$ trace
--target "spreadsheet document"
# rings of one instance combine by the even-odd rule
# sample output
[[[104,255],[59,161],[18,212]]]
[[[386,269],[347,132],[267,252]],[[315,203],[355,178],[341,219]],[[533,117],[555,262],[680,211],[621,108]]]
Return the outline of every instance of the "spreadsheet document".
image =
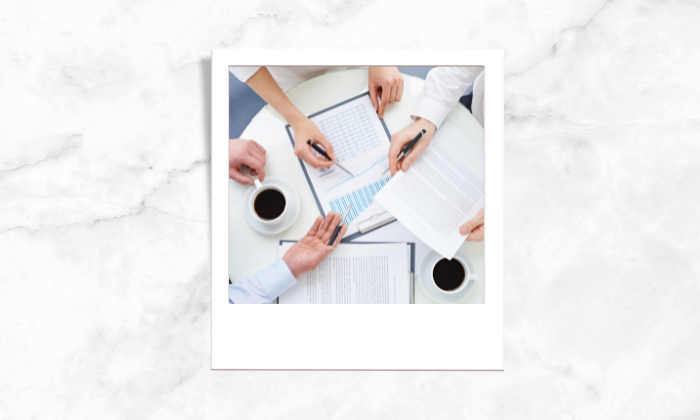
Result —
[[[337,160],[356,176],[352,177],[334,165],[328,168],[315,168],[302,161],[307,176],[325,214],[331,211],[343,214],[352,202],[352,208],[346,219],[348,226],[347,236],[358,232],[358,221],[364,219],[361,215],[366,209],[378,207],[373,205],[375,195],[392,177],[388,175],[382,175],[388,165],[388,153],[390,145],[390,138],[376,112],[368,95],[366,94],[310,117],[331,144]],[[293,142],[293,129],[288,127]]]

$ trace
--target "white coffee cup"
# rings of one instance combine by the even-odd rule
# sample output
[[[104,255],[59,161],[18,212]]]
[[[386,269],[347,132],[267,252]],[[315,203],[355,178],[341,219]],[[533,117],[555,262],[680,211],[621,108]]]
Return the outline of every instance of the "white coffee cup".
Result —
[[[433,265],[430,271],[431,279],[437,290],[442,293],[449,294],[456,294],[463,290],[469,282],[470,280],[474,280],[478,279],[478,275],[475,273],[471,273],[468,265],[465,260],[460,257],[456,255],[453,258],[453,260],[457,260],[462,266],[464,270],[465,274],[464,278],[460,286],[455,289],[451,290],[445,290],[439,287],[435,281],[434,276],[434,271],[435,267],[443,258],[438,259]]]
[[[261,185],[256,179],[256,185],[255,190],[251,195],[249,202],[250,213],[261,223],[270,227],[277,226],[283,223],[288,213],[289,201],[288,197],[281,188],[275,185]],[[284,209],[280,215],[274,219],[264,219],[257,214],[254,204],[258,196],[263,192],[269,190],[273,190],[279,193],[284,197],[285,203]]]

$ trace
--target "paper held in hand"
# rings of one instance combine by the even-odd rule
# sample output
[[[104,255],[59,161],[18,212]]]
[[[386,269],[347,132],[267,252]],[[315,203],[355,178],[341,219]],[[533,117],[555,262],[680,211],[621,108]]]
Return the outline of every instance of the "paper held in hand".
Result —
[[[459,232],[460,226],[474,217],[484,206],[484,152],[452,125],[446,122],[434,135],[430,145],[414,162],[407,172],[400,171],[375,196],[375,200],[391,213],[409,230],[434,250],[446,258],[452,258],[467,237]]]

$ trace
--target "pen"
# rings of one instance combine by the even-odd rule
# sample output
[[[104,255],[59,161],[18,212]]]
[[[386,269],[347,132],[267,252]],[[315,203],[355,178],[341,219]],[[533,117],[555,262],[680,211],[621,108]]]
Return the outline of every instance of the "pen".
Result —
[[[397,158],[397,161],[409,153],[412,148],[418,141],[426,132],[426,131],[427,130],[423,129],[418,134],[409,144],[404,147],[402,151]],[[383,176],[388,170],[389,172],[390,168],[387,168],[382,174]]]
[[[333,161],[324,150],[308,138],[307,143],[309,145],[322,155],[329,160]],[[342,170],[348,174],[352,177],[354,177],[354,175],[348,170],[344,167],[336,160],[333,162]]]
[[[353,205],[351,201],[350,204],[345,213],[341,219],[341,221],[334,231],[334,232],[328,244],[330,247],[334,243],[337,237],[345,219],[349,213]]]

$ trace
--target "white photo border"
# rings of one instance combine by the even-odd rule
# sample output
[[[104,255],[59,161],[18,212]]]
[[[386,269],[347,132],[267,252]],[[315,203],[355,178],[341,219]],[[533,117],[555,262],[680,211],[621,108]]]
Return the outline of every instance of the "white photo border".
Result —
[[[261,49],[233,50],[212,50],[212,139],[211,194],[212,198],[211,369],[262,370],[503,370],[503,221],[504,91],[503,50],[265,50]],[[232,305],[228,303],[228,140],[229,67],[247,65],[361,66],[376,65],[423,66],[485,66],[485,224],[488,228],[485,238],[485,271],[488,284],[484,304],[474,305]]]

